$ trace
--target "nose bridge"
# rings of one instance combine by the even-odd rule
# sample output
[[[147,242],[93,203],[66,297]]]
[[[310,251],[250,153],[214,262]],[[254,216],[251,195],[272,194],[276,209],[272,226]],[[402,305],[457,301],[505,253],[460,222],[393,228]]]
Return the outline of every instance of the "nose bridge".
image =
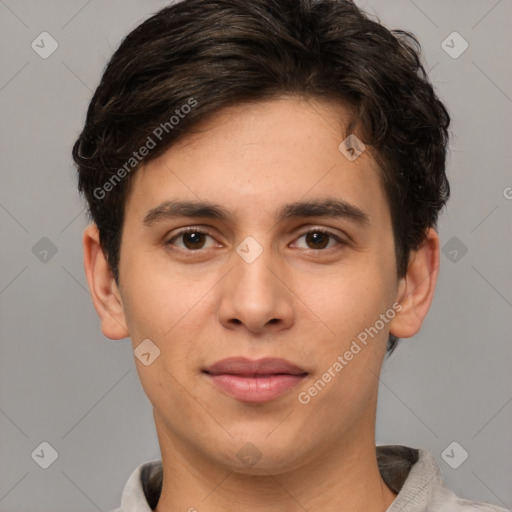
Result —
[[[281,281],[280,270],[284,268],[280,263],[280,259],[271,246],[269,238],[261,235],[258,240],[251,236],[246,237],[237,247],[232,257],[233,267],[223,284],[221,302],[219,314],[222,322],[226,322],[231,325],[241,323],[251,330],[256,331],[261,329],[270,322],[288,325],[292,317],[292,308],[290,294]]]
[[[264,247],[257,242],[251,237],[249,237],[236,248],[237,256],[235,259],[235,276],[244,288],[244,282],[247,287],[244,291],[244,295],[250,295],[254,292],[270,293],[265,289],[274,287],[275,274],[270,270],[277,265],[277,258],[272,253],[272,249],[269,244]]]
[[[277,265],[277,258],[272,253],[272,248],[268,239],[262,240],[261,236],[258,238],[263,241],[261,245],[254,237],[249,236],[238,245],[234,256],[235,266],[233,274],[235,290],[239,300],[243,300],[254,301],[254,307],[257,303],[261,309],[265,305],[269,306],[274,299],[277,291],[276,286],[276,275],[270,270]]]

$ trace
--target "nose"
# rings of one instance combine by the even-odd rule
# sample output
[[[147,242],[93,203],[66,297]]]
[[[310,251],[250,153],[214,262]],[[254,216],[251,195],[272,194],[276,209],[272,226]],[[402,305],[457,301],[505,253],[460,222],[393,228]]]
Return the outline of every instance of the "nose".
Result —
[[[220,321],[226,328],[231,329],[247,330],[254,334],[263,334],[289,328],[294,322],[293,294],[290,287],[290,279],[285,266],[281,261],[278,254],[273,253],[270,248],[265,247],[260,255],[254,260],[246,259],[238,254],[233,254],[233,267],[222,281],[222,285],[219,289],[221,296],[218,312]]]

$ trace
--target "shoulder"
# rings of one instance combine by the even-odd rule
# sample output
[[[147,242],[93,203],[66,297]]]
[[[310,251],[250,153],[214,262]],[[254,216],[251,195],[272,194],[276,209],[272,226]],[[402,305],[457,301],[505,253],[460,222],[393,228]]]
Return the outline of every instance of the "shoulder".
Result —
[[[156,507],[161,490],[162,480],[162,462],[159,458],[144,463],[135,468],[129,477],[122,494],[120,507],[109,512],[151,512]]]
[[[505,509],[492,504],[480,502],[464,499],[459,497],[452,491],[443,486],[434,486],[429,496],[427,512],[510,512]]]
[[[445,486],[442,473],[434,457],[428,450],[397,445],[377,446],[377,458],[382,477],[387,484],[398,495],[386,512],[440,512],[510,512],[503,508],[491,504],[469,500],[461,498]]]
[[[445,486],[441,471],[434,458],[427,450],[419,449],[419,462],[423,461],[423,467],[429,468],[429,474],[436,474],[440,478],[434,478],[426,499],[428,506],[425,512],[511,512],[506,509],[493,504],[470,500],[460,497],[454,492]]]

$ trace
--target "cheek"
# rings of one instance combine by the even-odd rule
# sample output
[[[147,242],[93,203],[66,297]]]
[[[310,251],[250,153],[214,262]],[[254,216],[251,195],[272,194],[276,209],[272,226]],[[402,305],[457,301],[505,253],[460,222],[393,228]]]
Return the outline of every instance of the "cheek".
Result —
[[[365,262],[358,265],[353,265],[342,268],[337,272],[330,274],[321,286],[317,281],[310,289],[313,293],[308,292],[304,296],[309,298],[309,304],[311,308],[336,335],[337,339],[349,342],[363,330],[375,323],[381,313],[385,312],[393,302],[393,291],[396,285],[393,271],[376,263]]]
[[[205,295],[211,285],[204,279],[198,280],[183,276],[175,272],[171,272],[169,268],[164,271],[146,264],[147,271],[134,272],[127,281],[124,291],[127,299],[123,301],[125,314],[134,350],[143,340],[148,339],[157,346],[160,353],[151,372],[146,371],[148,367],[140,368],[139,374],[144,383],[154,391],[162,387],[176,386],[176,382],[169,382],[169,374],[179,377],[184,375],[191,362],[197,363],[201,358],[202,345],[197,341],[205,337],[205,333],[208,328],[205,324],[212,317],[204,310],[209,301]],[[144,268],[145,263],[140,263],[139,268]],[[143,365],[137,364],[138,368]]]
[[[372,330],[383,314],[392,306],[393,300],[394,273],[376,264],[364,264],[360,267],[352,266],[334,274],[320,287],[316,287],[307,304],[329,328],[328,335],[318,337],[318,344],[311,356],[316,362],[316,372],[305,391],[311,401],[311,407],[320,418],[330,417],[345,418],[356,418],[363,412],[374,395],[378,382],[378,377],[386,346],[389,323],[379,323],[376,330]],[[309,320],[305,318],[304,329],[308,332],[312,332]],[[320,344],[323,350],[317,350]],[[338,404],[333,409],[333,403]]]
[[[200,304],[194,307],[204,293],[179,279],[172,279],[159,275],[154,279],[149,271],[142,279],[142,272],[138,279],[135,275],[127,284],[125,291],[128,298],[124,304],[125,313],[134,351],[142,341],[148,339],[155,345],[158,355],[151,364],[147,366],[137,360],[135,362],[141,384],[148,398],[157,409],[164,408],[177,409],[182,407],[183,401],[189,400],[187,393],[183,391],[179,383],[184,382],[191,376],[186,373],[191,370],[191,362],[196,364],[199,359],[197,340],[200,339],[201,322],[197,315]]]
[[[191,310],[201,295],[201,283],[196,283],[181,276],[169,265],[164,268],[159,268],[155,263],[160,260],[150,253],[146,253],[127,250],[124,265],[123,302],[126,319],[132,338],[147,338],[164,339],[170,335],[176,326]]]

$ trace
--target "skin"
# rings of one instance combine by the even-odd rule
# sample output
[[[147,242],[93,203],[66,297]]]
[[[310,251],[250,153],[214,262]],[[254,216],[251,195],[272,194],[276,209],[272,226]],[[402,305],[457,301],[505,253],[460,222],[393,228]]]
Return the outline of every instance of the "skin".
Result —
[[[157,512],[197,509],[202,512],[227,511],[386,511],[396,496],[383,482],[376,462],[375,427],[378,386],[389,331],[403,339],[418,333],[433,296],[439,265],[439,239],[433,228],[427,231],[424,243],[411,254],[408,272],[404,278],[397,278],[391,219],[378,168],[368,149],[352,163],[337,148],[346,135],[342,128],[347,111],[337,103],[283,96],[274,100],[225,108],[136,173],[127,202],[122,236],[119,286],[114,280],[100,246],[97,228],[92,224],[84,233],[85,270],[104,335],[113,340],[131,336],[133,348],[149,338],[162,352],[148,367],[135,358],[139,378],[152,405],[164,470],[164,484]],[[245,403],[220,392],[201,369],[229,356],[285,358],[309,372],[300,385],[279,398],[260,404]],[[289,202],[327,198],[343,200],[366,212],[369,222],[365,225],[348,218],[314,217],[277,219],[274,211]],[[374,324],[397,301],[402,309],[306,406],[298,402],[298,393],[309,389],[349,347],[358,334]],[[219,204],[229,212],[228,220],[181,217],[163,218],[147,227],[143,221],[148,212],[168,200],[201,200]],[[249,264],[235,250],[248,235],[264,249],[260,256]],[[249,442],[262,454],[257,463],[249,467],[236,454]],[[328,236],[316,242],[304,234],[315,228],[327,229],[345,243]],[[179,230],[189,225],[208,235],[201,238],[176,237]]]

